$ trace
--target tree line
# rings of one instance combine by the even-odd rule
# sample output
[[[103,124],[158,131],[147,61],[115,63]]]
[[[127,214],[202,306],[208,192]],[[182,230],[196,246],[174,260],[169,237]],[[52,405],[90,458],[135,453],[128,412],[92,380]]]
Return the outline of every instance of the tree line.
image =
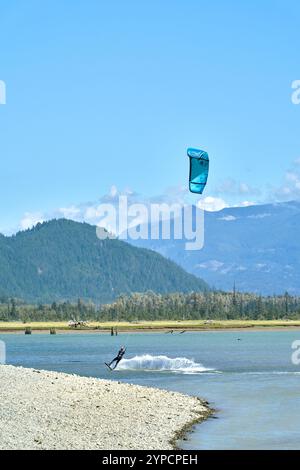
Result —
[[[150,292],[119,296],[113,303],[97,305],[91,302],[84,302],[79,299],[77,303],[63,302],[48,304],[31,305],[17,299],[4,297],[0,298],[0,321],[21,321],[25,323],[31,321],[67,321],[71,319],[89,321],[129,321],[152,320],[196,320],[200,319],[225,320],[232,320],[236,319],[249,320],[300,319],[300,297],[292,296],[287,293],[279,296],[264,296],[248,293],[210,291],[201,293],[196,292],[187,294],[182,293],[160,294]]]

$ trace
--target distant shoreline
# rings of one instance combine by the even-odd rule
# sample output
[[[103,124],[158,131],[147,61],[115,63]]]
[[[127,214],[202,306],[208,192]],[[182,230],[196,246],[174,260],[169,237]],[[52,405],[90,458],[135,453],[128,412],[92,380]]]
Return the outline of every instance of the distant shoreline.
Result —
[[[205,401],[198,398],[175,392],[118,382],[78,376],[69,374],[2,365],[0,369],[2,382],[10,385],[8,394],[6,386],[0,391],[1,407],[0,425],[2,429],[0,446],[2,450],[20,450],[24,449],[43,450],[99,449],[110,450],[114,449],[155,450],[176,449],[179,442],[194,425],[207,419],[213,412]]]
[[[155,321],[151,322],[143,321],[134,323],[124,322],[115,323],[109,322],[90,322],[88,327],[68,327],[67,322],[31,322],[24,324],[20,322],[0,322],[0,334],[9,333],[17,333],[24,334],[27,328],[33,333],[49,333],[52,328],[56,333],[102,333],[110,334],[112,328],[120,334],[125,333],[136,333],[151,332],[171,334],[178,334],[190,331],[197,331],[201,332],[210,331],[274,331],[300,330],[300,320],[291,320],[251,321],[231,320],[205,321],[201,320],[197,321]]]

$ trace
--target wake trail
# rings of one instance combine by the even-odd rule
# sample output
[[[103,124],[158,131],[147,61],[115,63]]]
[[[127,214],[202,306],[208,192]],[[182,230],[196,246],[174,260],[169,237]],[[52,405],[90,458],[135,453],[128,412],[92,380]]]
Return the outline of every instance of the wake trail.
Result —
[[[123,359],[118,366],[116,370],[123,371],[127,370],[138,371],[168,371],[176,373],[191,374],[198,374],[208,372],[213,372],[214,369],[204,367],[203,365],[194,361],[194,360],[183,357],[171,358],[167,356],[161,355],[155,356],[148,354],[138,356],[128,359]]]

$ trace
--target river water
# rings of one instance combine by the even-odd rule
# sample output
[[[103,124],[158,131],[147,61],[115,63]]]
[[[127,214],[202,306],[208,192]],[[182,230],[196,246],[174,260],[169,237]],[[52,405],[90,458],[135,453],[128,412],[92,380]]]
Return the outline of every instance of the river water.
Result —
[[[11,364],[128,382],[178,391],[205,398],[216,411],[215,417],[195,427],[194,431],[179,445],[185,449],[300,449],[300,366],[294,365],[291,360],[293,341],[300,340],[300,331],[284,331],[190,332],[169,334],[161,333],[140,333],[120,334],[116,337],[100,333],[73,333],[52,335],[42,334],[23,335],[19,334],[1,334],[0,339],[6,342],[7,356],[7,363]],[[115,372],[110,372],[103,363],[111,359],[123,343],[127,347],[126,358]]]

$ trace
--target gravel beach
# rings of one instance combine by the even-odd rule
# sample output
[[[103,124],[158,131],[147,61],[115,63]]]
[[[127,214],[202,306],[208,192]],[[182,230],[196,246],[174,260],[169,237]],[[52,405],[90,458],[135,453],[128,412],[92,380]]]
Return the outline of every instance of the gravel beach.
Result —
[[[176,441],[193,423],[203,421],[210,413],[207,404],[196,398],[177,393],[116,382],[46,371],[41,371],[0,364],[0,449],[136,449],[173,449]]]

